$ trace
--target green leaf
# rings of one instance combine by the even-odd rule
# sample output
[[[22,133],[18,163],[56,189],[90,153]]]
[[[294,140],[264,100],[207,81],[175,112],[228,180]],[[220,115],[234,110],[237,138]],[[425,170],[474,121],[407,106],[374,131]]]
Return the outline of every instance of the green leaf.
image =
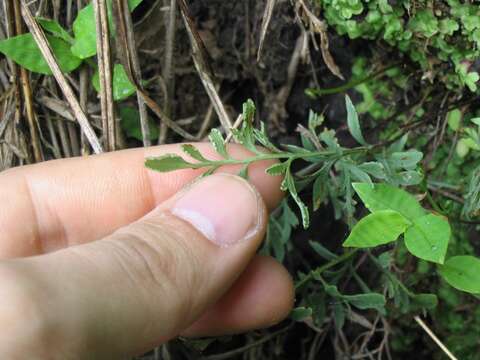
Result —
[[[369,294],[346,295],[343,296],[343,299],[350,303],[353,306],[357,308],[362,310],[371,309],[383,310],[386,304],[386,300],[383,294],[376,293],[367,293]]]
[[[229,158],[225,144],[225,141],[221,133],[218,129],[214,128],[213,128],[210,133],[209,135],[209,139],[216,152],[224,158],[227,159]]]
[[[351,176],[354,180],[362,182],[372,184],[373,186],[373,183],[370,177],[367,172],[363,171],[359,166],[353,165],[348,164],[347,167],[351,174]]]
[[[478,72],[469,72],[466,76],[464,80],[465,84],[469,89],[470,91],[475,92],[477,91],[477,82],[478,82],[480,78],[480,74],[479,76]]]
[[[51,75],[52,73],[40,50],[31,34],[24,34],[0,41],[0,52],[22,66],[30,71],[47,75]],[[81,65],[82,60],[73,55],[71,51],[68,43],[61,39],[47,34],[47,39],[62,71],[66,73],[73,71]]]
[[[43,18],[36,18],[37,22],[41,25],[44,30],[49,32],[53,35],[65,41],[70,44],[74,42],[74,38],[56,21],[54,20]]]
[[[335,303],[333,309],[333,313],[336,327],[339,329],[342,329],[345,323],[346,315],[346,311],[344,305],[341,303]]]
[[[455,20],[446,18],[447,19],[444,19],[440,20],[439,24],[440,26],[440,30],[443,34],[452,35],[453,35],[453,33],[459,29],[459,25],[458,24]]]
[[[478,117],[470,119],[471,122],[478,126],[480,126],[480,117]]]
[[[284,163],[277,163],[273,165],[266,169],[266,173],[273,176],[277,176],[285,174],[288,168],[286,164]]]
[[[386,184],[375,184],[372,188],[371,184],[365,183],[352,183],[353,187],[368,209],[373,213],[384,210],[392,210],[398,212],[408,219],[411,220],[424,216],[426,212],[420,205],[416,198],[405,191],[399,188]]]
[[[439,26],[438,21],[431,9],[425,9],[417,12],[411,19],[408,25],[410,29],[414,32],[421,34],[428,38],[429,38],[436,34],[439,30]]]
[[[413,220],[413,226],[409,227],[405,234],[405,245],[410,253],[419,258],[436,263],[443,264],[447,250],[451,234],[451,230],[448,222],[445,218],[432,214],[430,214]]]
[[[243,120],[249,124],[252,124],[253,122],[256,110],[255,104],[252,99],[248,99],[247,101],[243,103],[243,113],[242,111]]]
[[[418,307],[416,308],[434,309],[438,304],[438,299],[436,295],[434,294],[417,294],[412,297],[412,299],[411,306]]]
[[[472,256],[456,256],[447,260],[444,265],[439,267],[439,274],[445,279],[448,284],[457,289],[466,292],[476,294],[480,294],[480,259]]]
[[[285,186],[289,191],[292,197],[297,204],[301,212],[302,220],[303,227],[306,229],[309,227],[310,221],[309,211],[307,207],[303,202],[297,192],[293,177],[289,170],[287,172],[284,181]]]
[[[145,166],[150,169],[160,172],[166,172],[183,169],[199,168],[196,165],[188,162],[181,157],[177,155],[173,154],[167,154],[160,157],[156,157],[148,158],[145,162]]]
[[[325,177],[321,176],[318,176],[315,180],[313,186],[313,207],[314,211],[315,211],[319,209],[322,203],[326,198],[328,194],[328,190],[326,184]]]
[[[79,11],[78,15],[73,24],[73,31],[75,39],[74,43],[71,49],[74,54],[81,59],[85,59],[93,56],[97,53],[96,42],[96,29],[93,4],[90,4]],[[133,11],[143,0],[128,0],[130,10]],[[113,28],[111,21],[111,0],[108,1],[108,15],[111,30]]]
[[[390,210],[381,210],[362,218],[353,228],[349,236],[343,244],[344,247],[351,247],[366,248],[386,244],[395,241],[407,228],[411,223],[403,216],[398,212]]]
[[[119,110],[120,118],[120,123],[123,130],[128,137],[136,139],[142,142],[143,138],[141,128],[140,119],[140,115],[137,109],[132,107],[126,107],[121,106]],[[154,140],[158,139],[159,135],[159,129],[157,125],[153,120],[149,118],[148,121],[150,132],[150,140]]]
[[[253,129],[253,133],[256,140],[264,147],[268,149],[272,152],[274,153],[281,152],[269,139],[268,137],[266,128],[264,122],[260,122],[260,130],[257,129]]]
[[[183,144],[182,146],[182,150],[187,154],[192,157],[192,158],[201,162],[208,162],[208,161],[200,152],[196,147],[190,144]]]
[[[238,176],[244,179],[248,180],[248,174],[249,166],[250,165],[246,164],[241,169],[238,174]]]
[[[319,242],[309,241],[310,246],[312,247],[315,252],[323,258],[329,261],[333,260],[338,258],[338,256],[333,253],[326,248],[320,243]]]
[[[325,120],[324,116],[318,114],[311,110],[309,111],[308,126],[308,127],[312,134],[317,134],[317,128],[323,124]]]
[[[349,131],[356,141],[362,145],[367,145],[367,144],[363,137],[361,130],[357,112],[349,96],[347,94],[346,98],[347,119]]]
[[[386,177],[385,168],[381,163],[377,162],[368,162],[361,164],[357,167],[374,177],[378,179],[385,179]]]
[[[401,152],[396,152],[392,154],[389,159],[389,162],[392,167],[396,168],[411,169],[416,167],[419,161],[421,161],[423,157],[423,153],[417,151],[413,151]]]
[[[290,315],[291,319],[295,321],[301,321],[311,316],[313,312],[312,308],[308,307],[298,307],[294,309],[293,309]]]
[[[454,131],[456,131],[459,129],[463,114],[462,113],[460,109],[454,109],[447,113],[447,121],[450,129]]]
[[[136,93],[136,88],[130,81],[122,64],[115,64],[114,66],[113,83],[112,81],[113,91],[113,99],[116,101],[120,101],[125,99]],[[100,87],[99,73],[97,69],[92,79],[93,86],[99,93]]]
[[[413,170],[410,170],[406,171],[400,172],[392,177],[393,179],[397,181],[399,185],[409,186],[416,185],[420,184],[423,178],[423,176],[417,171]]]

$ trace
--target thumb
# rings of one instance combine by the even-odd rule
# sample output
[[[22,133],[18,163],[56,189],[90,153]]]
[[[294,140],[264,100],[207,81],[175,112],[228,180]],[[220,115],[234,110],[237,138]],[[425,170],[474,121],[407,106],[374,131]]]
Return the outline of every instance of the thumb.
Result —
[[[33,258],[10,261],[9,266],[14,269],[17,279],[30,282],[28,287],[42,308],[38,327],[42,332],[42,344],[48,343],[50,349],[60,349],[69,354],[78,354],[80,358],[113,358],[120,356],[137,354],[177,335],[201,316],[203,312],[223,295],[247,266],[264,236],[267,217],[265,206],[259,194],[243,179],[228,174],[216,174],[199,180],[166,202],[142,219],[101,240]],[[21,344],[17,344],[18,348],[27,349]]]

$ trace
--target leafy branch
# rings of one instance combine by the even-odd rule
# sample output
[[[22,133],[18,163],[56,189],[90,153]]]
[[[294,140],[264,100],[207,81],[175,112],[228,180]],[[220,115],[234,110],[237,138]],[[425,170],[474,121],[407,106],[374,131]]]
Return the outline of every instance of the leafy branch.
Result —
[[[300,209],[304,228],[309,227],[309,211],[299,194],[299,190],[310,184],[313,188],[313,203],[315,209],[330,196],[339,217],[343,214],[349,223],[353,224],[354,201],[353,197],[352,180],[373,184],[372,177],[397,185],[410,185],[420,183],[421,177],[415,168],[422,157],[421,153],[414,151],[403,151],[406,140],[405,136],[392,146],[387,153],[382,149],[374,145],[369,145],[362,134],[358,115],[350,99],[346,96],[347,121],[350,132],[361,146],[349,149],[340,146],[333,131],[328,129],[318,130],[324,123],[323,117],[312,112],[308,120],[308,128],[299,127],[303,147],[288,144],[278,147],[268,138],[264,123],[260,123],[260,129],[254,128],[255,104],[249,99],[244,105],[242,115],[243,121],[240,129],[232,129],[233,139],[251,152],[253,156],[242,159],[235,159],[229,154],[224,137],[218,129],[212,129],[209,139],[220,159],[207,159],[192,143],[181,146],[187,158],[174,154],[146,159],[145,165],[152,170],[166,172],[184,169],[206,169],[206,176],[216,171],[219,167],[227,165],[241,165],[240,175],[247,178],[249,165],[258,161],[271,160],[279,161],[266,170],[267,174],[285,177],[280,187],[289,193]],[[312,169],[297,175],[293,173],[292,166],[297,160],[310,164],[307,168]],[[325,188],[332,178],[340,175],[336,183],[338,188],[331,187]],[[363,161],[368,157],[373,157],[378,161]],[[338,201],[340,195],[343,199]]]

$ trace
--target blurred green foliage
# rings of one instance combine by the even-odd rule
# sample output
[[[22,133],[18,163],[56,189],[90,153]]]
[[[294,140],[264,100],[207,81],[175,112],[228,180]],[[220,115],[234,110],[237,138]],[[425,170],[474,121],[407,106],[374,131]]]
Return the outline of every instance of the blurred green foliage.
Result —
[[[322,0],[320,3],[324,11],[324,16],[330,26],[341,35],[347,35],[352,39],[382,40],[390,46],[407,55],[413,62],[418,63],[422,70],[427,72],[431,80],[441,81],[451,88],[466,87],[474,93],[477,89],[477,83],[480,77],[473,63],[480,57],[480,8],[477,4],[455,0],[439,1],[424,1],[402,0],[395,1],[381,0]]]

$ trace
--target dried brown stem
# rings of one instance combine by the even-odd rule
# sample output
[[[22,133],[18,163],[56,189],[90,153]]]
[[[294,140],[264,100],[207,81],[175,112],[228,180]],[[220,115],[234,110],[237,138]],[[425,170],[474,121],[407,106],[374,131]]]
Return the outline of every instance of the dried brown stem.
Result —
[[[115,151],[115,119],[112,84],[112,70],[110,44],[110,35],[107,12],[107,4],[106,0],[93,0],[93,4],[95,16],[97,39],[97,51],[100,85],[100,94],[102,114],[102,125],[104,137],[104,147],[110,151]]]
[[[30,141],[33,151],[33,157],[35,162],[39,162],[43,161],[43,154],[41,148],[38,129],[38,123],[34,108],[31,85],[28,71],[21,66],[19,70],[22,90],[23,100],[25,106],[26,114],[30,135]],[[24,34],[24,30],[19,1],[13,1],[13,6],[15,18],[16,35]]]
[[[272,18],[274,8],[276,4],[276,0],[267,0],[263,16],[260,35],[260,40],[257,55],[257,62],[259,62],[260,61],[263,49],[267,31]]]
[[[206,91],[211,101],[223,128],[226,133],[228,133],[232,126],[232,122],[218,93],[213,80],[213,73],[208,61],[208,53],[195,26],[194,22],[189,13],[185,0],[177,0],[180,6],[182,15],[192,47],[192,55],[195,66]]]
[[[113,16],[117,32],[117,39],[119,43],[119,53],[120,59],[130,77],[132,77],[137,87],[137,100],[140,116],[140,120],[143,144],[145,146],[151,146],[150,135],[150,130],[148,124],[148,117],[145,99],[142,95],[142,75],[135,42],[133,24],[127,0],[115,0],[112,5],[113,7]]]
[[[162,74],[162,76],[166,84],[167,91],[165,107],[165,111],[171,118],[173,113],[173,101],[175,89],[175,80],[174,67],[175,65],[173,61],[174,45],[176,32],[177,4],[176,0],[166,0],[165,3],[169,3],[169,10],[165,16],[166,29],[165,34],[165,49],[164,64]],[[165,142],[167,135],[168,129],[165,124],[161,124],[159,140],[159,144]]]

